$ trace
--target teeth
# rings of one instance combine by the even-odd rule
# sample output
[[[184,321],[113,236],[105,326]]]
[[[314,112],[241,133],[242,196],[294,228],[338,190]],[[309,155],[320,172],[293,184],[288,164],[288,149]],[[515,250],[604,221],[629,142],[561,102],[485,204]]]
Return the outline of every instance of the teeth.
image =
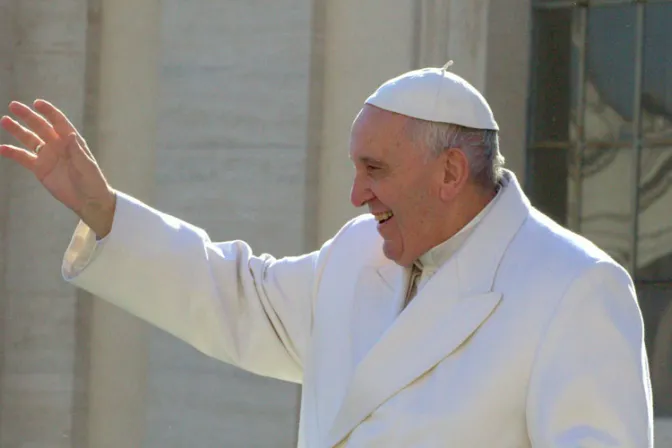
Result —
[[[392,217],[394,213],[390,212],[385,212],[383,213],[374,214],[375,219],[379,222],[379,223],[388,219]]]

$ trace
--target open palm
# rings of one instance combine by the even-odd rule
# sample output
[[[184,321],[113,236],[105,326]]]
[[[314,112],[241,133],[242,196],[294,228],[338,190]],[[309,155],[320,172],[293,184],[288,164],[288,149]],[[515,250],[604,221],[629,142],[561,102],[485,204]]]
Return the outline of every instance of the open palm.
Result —
[[[25,126],[9,116],[3,116],[0,120],[0,125],[24,146],[0,145],[0,155],[13,160],[31,172],[55,198],[86,220],[87,210],[94,208],[109,207],[113,201],[113,192],[88,148],[87,144],[65,115],[56,107],[45,101],[38,100],[33,104],[35,111],[26,105],[18,102],[12,102],[9,107],[11,113],[15,115]]]

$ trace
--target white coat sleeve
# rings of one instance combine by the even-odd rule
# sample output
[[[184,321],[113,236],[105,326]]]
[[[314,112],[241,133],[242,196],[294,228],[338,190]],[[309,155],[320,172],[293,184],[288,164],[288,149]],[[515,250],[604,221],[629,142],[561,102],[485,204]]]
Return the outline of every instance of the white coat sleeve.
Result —
[[[534,448],[612,448],[653,448],[653,416],[650,378],[645,346],[643,322],[632,281],[626,271],[613,263],[602,262],[591,268],[574,281],[557,309],[541,342],[531,376],[527,407],[528,435]]]
[[[98,243],[93,232],[83,223],[79,223],[64,256],[62,271],[65,280],[107,301],[183,340],[205,354],[257,374],[294,382],[302,381],[302,364],[311,330],[314,292],[322,256],[327,250],[329,242],[321,250],[299,257],[290,257],[277,260],[269,255],[256,256],[244,241],[213,243],[204,231],[176,218],[160,212],[125,194],[119,192],[112,230],[105,239]]]

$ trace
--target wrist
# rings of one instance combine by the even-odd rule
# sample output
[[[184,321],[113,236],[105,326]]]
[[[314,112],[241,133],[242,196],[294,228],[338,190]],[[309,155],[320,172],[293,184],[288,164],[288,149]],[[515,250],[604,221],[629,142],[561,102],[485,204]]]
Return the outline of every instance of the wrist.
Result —
[[[111,232],[116,206],[116,200],[117,198],[115,190],[110,189],[107,195],[102,198],[89,201],[80,214],[80,218],[96,235],[98,239],[103,239]]]

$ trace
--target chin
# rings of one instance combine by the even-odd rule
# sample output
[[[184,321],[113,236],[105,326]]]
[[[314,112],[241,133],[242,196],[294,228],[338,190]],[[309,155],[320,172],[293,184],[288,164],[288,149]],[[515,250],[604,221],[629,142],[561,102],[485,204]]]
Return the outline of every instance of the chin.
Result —
[[[410,266],[413,262],[406,263],[403,259],[403,254],[395,244],[388,241],[384,241],[383,246],[383,252],[386,258],[392,261],[401,266],[406,267]]]

